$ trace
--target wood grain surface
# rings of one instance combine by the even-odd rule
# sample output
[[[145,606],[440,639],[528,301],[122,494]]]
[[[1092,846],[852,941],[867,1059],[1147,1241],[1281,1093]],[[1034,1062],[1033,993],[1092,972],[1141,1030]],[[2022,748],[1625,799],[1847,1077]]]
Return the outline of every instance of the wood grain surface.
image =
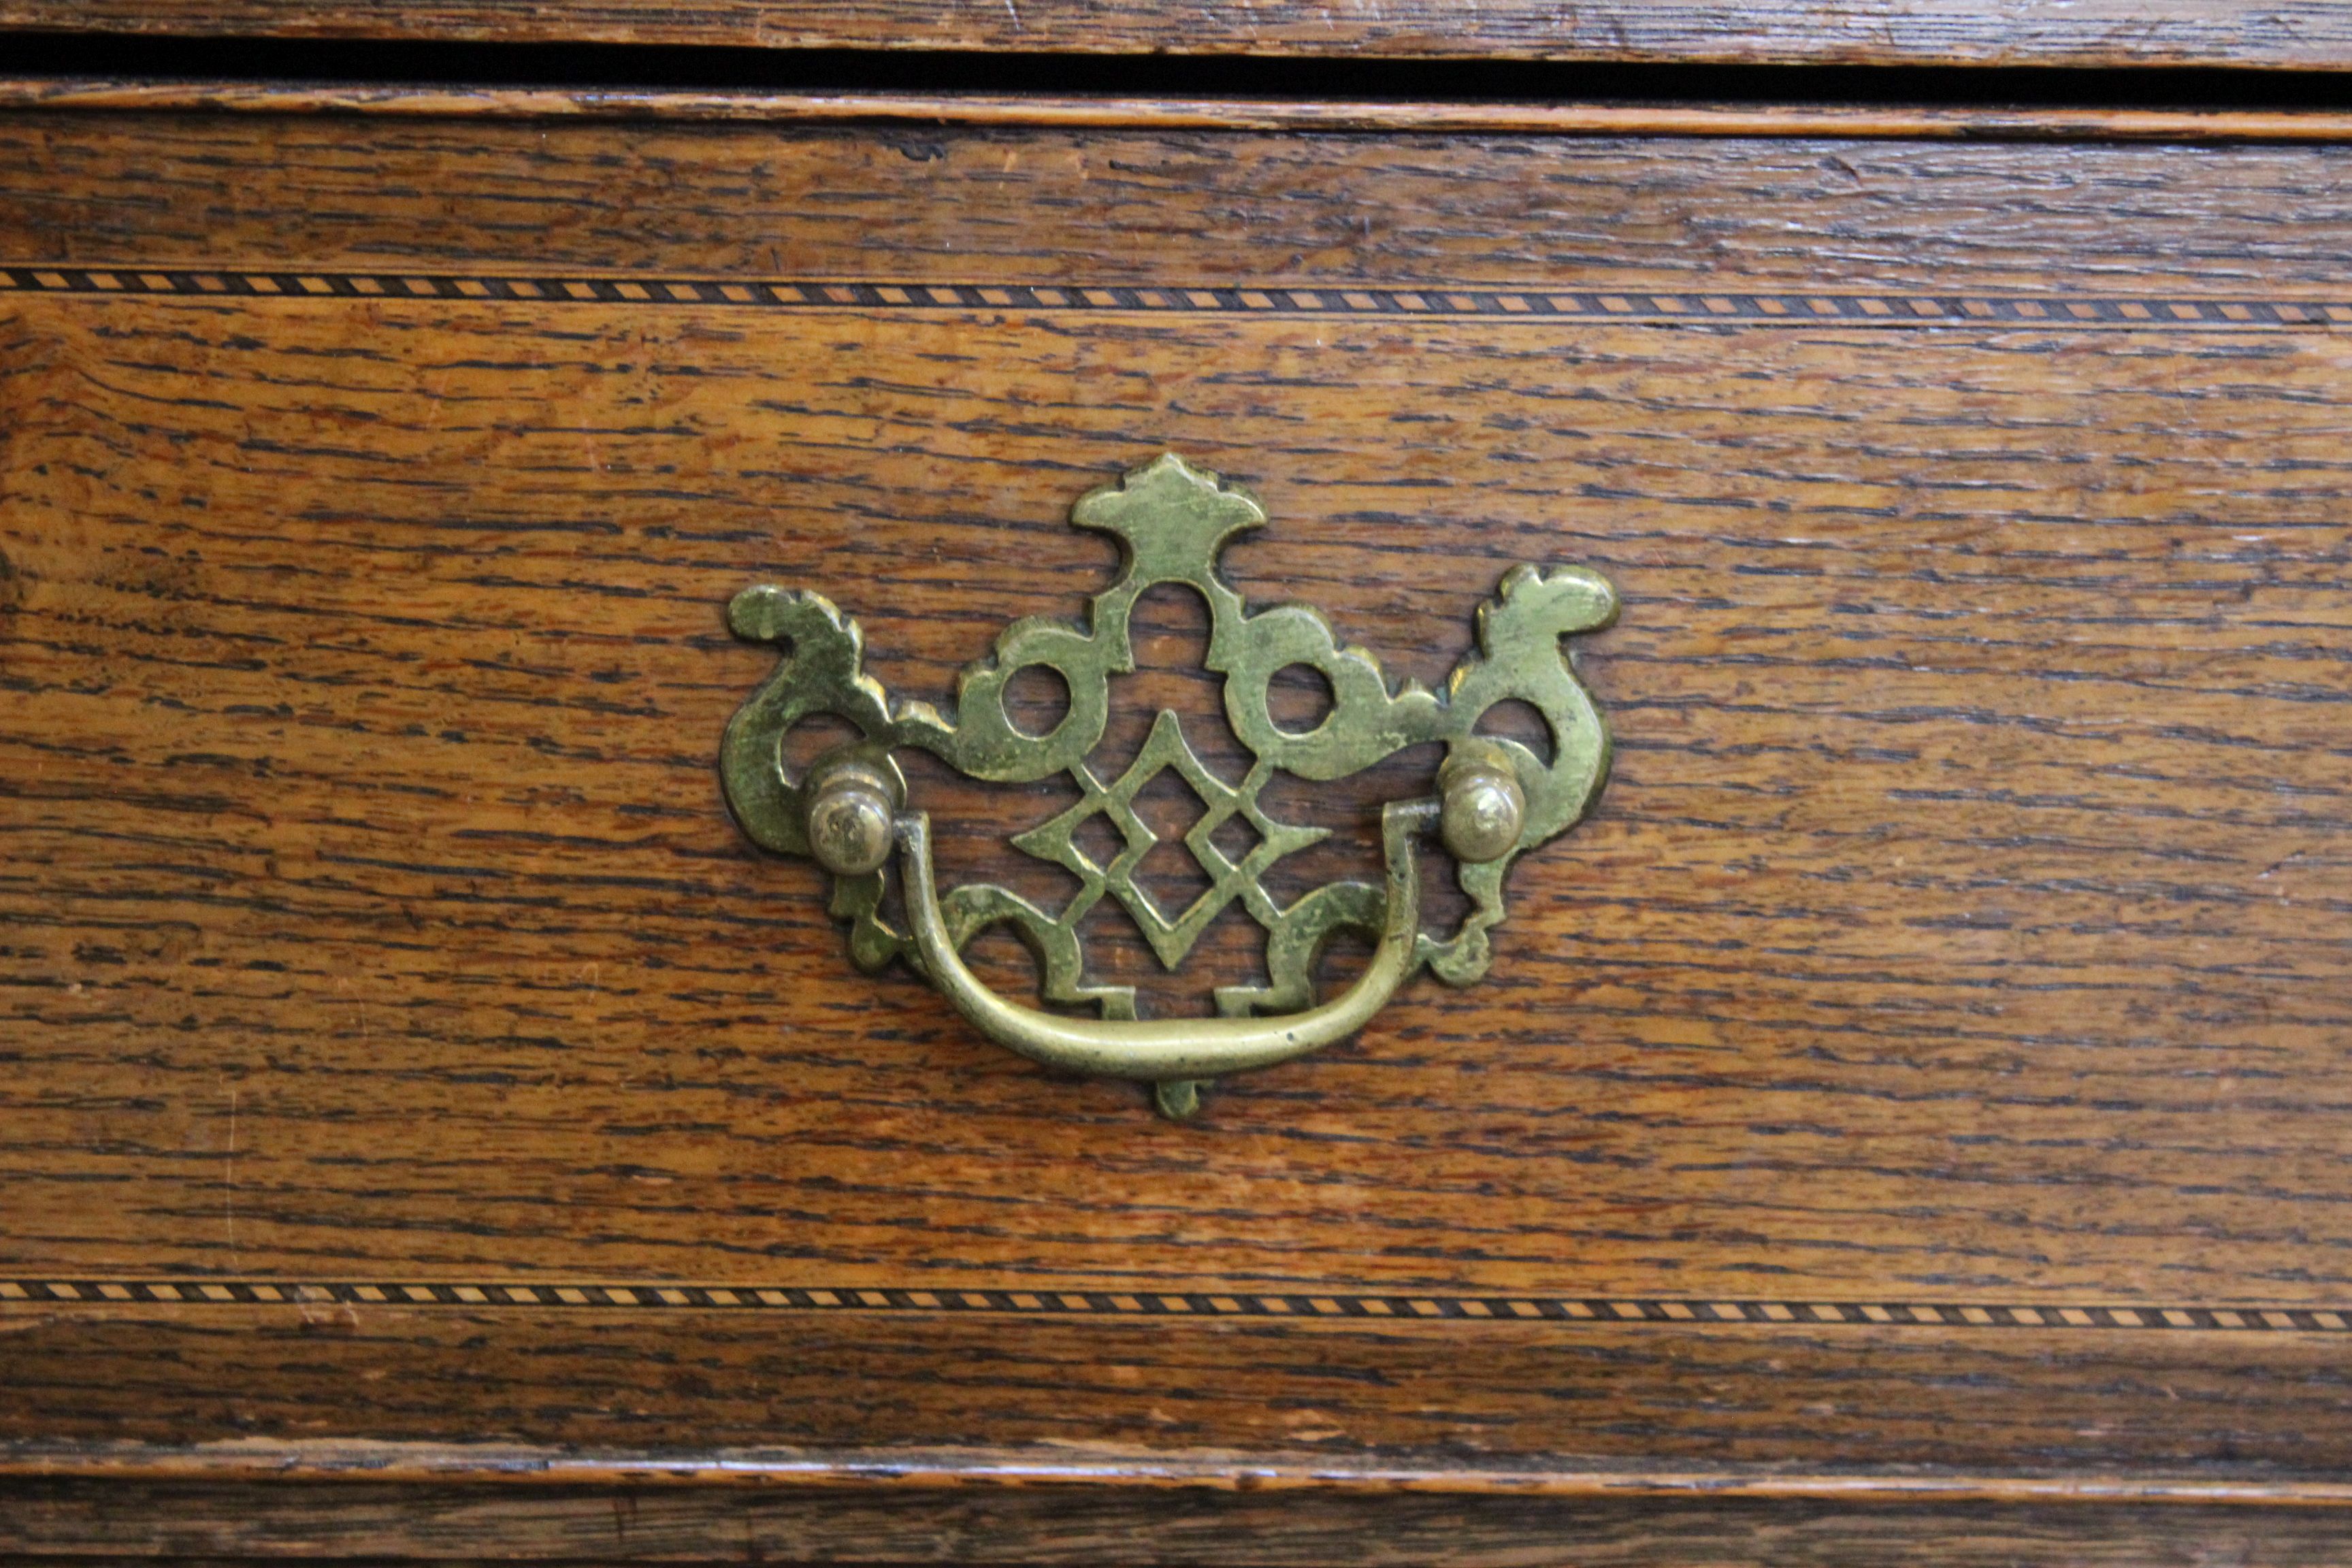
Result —
[[[1876,1568],[1917,1563],[1962,1568],[2060,1563],[2096,1568],[2278,1568],[2340,1563],[2347,1538],[2340,1516],[2294,1511],[2174,1508],[2147,1513],[2109,1506],[1888,1509],[1834,1504],[1561,1502],[1492,1498],[1190,1492],[1160,1497],[1149,1521],[1104,1494],[1022,1490],[906,1497],[871,1491],[812,1493],[642,1489],[612,1495],[519,1486],[494,1489],[303,1484],[257,1488],[63,1483],[22,1488],[0,1522],[0,1545],[21,1553],[71,1541],[76,1562],[331,1560],[734,1562],[1206,1564],[1243,1560],[1284,1568],[1344,1562],[1385,1567],[1441,1562],[1475,1568],[1626,1568],[1667,1563],[1769,1563],[1803,1568]]]
[[[1808,0],[1654,5],[1628,0],[1564,7],[1529,0],[1487,0],[1470,7],[1432,0],[1244,0],[1171,9],[1134,0],[708,0],[656,7],[608,0],[439,0],[426,5],[382,0],[328,7],[309,0],[0,0],[0,26],[164,34],[566,43],[587,41],[795,48],[934,49],[1125,54],[1233,54],[1721,62],[2116,66],[2205,65],[2339,69],[2352,59],[2352,25],[2326,0],[2256,5],[2246,0],[2027,0],[1994,6],[1957,0],[1874,0],[1860,6]]]
[[[22,300],[11,367],[18,832],[19,1025],[43,1040],[8,1121],[11,1142],[85,1151],[14,1184],[12,1242],[31,1268],[660,1274],[767,1283],[788,1258],[859,1285],[1001,1279],[1253,1286],[2342,1302],[2340,900],[2341,494],[2329,479],[2343,339],[1761,328],[1738,334],[1507,322],[877,314],[354,301],[114,301],[94,296]],[[1588,660],[1621,757],[1599,818],[1524,868],[1497,974],[1463,993],[1417,988],[1347,1050],[1232,1082],[1204,1130],[1150,1126],[1120,1085],[1063,1086],[970,1037],[921,985],[848,971],[808,868],[750,854],[711,800],[710,739],[772,658],[713,631],[714,608],[747,581],[831,588],[865,624],[885,684],[935,698],[1023,612],[1076,613],[1111,562],[1061,519],[1067,497],[1167,447],[1250,483],[1279,521],[1228,557],[1253,599],[1310,594],[1405,674],[1434,685],[1468,643],[1470,612],[1517,559],[1591,563],[1621,584],[1630,611]],[[946,874],[1067,893],[1000,846],[1070,792],[967,788],[923,769]],[[1274,810],[1362,841],[1370,805],[1287,789]],[[1367,847],[1294,857],[1279,898],[1374,866]],[[1132,719],[1181,700],[1198,647],[1171,631],[1169,686],[1119,696]],[[1157,987],[1163,1011],[1239,977],[1191,968]],[[1351,364],[1392,366],[1387,395],[1367,397]]]
[[[1894,1505],[1935,1499],[1899,1482],[1958,1477],[1969,1500],[2298,1501],[2342,1510],[2349,1394],[2340,1344],[2322,1336],[2135,1333],[1615,1323],[1369,1324],[1075,1318],[1036,1322],[889,1312],[825,1316],[371,1307],[31,1308],[7,1307],[8,1474],[272,1475],[355,1440],[373,1450],[325,1469],[452,1469],[452,1446],[518,1445],[595,1459],[588,1483],[633,1468],[722,1483],[766,1484],[781,1445],[814,1476],[885,1479],[907,1463],[953,1482],[1065,1484],[1091,1476],[1143,1492],[1213,1480],[1246,1487],[1285,1471],[1298,1483],[1391,1489],[1655,1496],[1744,1491],[1833,1498],[1850,1489]],[[514,1468],[495,1447],[473,1461],[490,1475],[528,1474],[538,1455]],[[976,1451],[953,1464],[906,1450],[940,1445]]]
[[[0,78],[0,110],[55,109],[496,119],[594,119],[884,123],[1241,132],[1278,131],[1570,136],[1892,138],[1985,141],[2156,141],[2177,144],[2251,142],[2335,142],[2352,140],[2352,117],[2324,109],[2293,108],[1855,105],[1832,102],[1741,103],[1301,99],[887,90],[472,86],[456,83],[328,83],[44,76]]]
[[[386,121],[342,118],[52,111],[0,116],[0,226],[17,261],[618,272],[950,281],[1476,283],[1730,289],[2189,294],[2340,290],[2352,281],[2342,242],[2344,151],[2329,146],[1989,144],[1785,137],[1676,139],[1346,134],[1304,135],[972,128]]]
[[[1534,1455],[2313,1479],[2346,1462],[2346,747],[2344,154],[2331,149],[1334,136],[273,119],[50,111],[0,120],[0,1008],[4,1435],[26,1442],[348,1438],[677,1447],[1124,1441],[1144,1448],[1441,1456],[1473,1468]],[[1057,1080],[971,1037],[919,982],[852,970],[811,868],[754,853],[728,822],[712,768],[719,728],[772,658],[724,634],[728,596],[762,579],[817,588],[859,617],[891,689],[938,700],[1011,618],[1076,613],[1110,572],[1108,547],[1066,526],[1076,496],[1170,448],[1252,488],[1274,521],[1227,561],[1252,600],[1312,599],[1399,675],[1442,678],[1503,570],[1521,560],[1598,567],[1627,602],[1581,664],[1617,732],[1617,771],[1593,820],[1518,868],[1494,976],[1464,993],[1417,984],[1353,1045],[1225,1086],[1196,1126],[1160,1124],[1129,1088]],[[1115,1311],[568,1310],[467,1300],[173,1303],[37,1283],[166,1279],[1295,1296],[1311,1309],[1122,1321]],[[1314,1321],[1325,1294],[1762,1302],[1785,1314],[1585,1322]],[[923,771],[949,878],[1028,876],[1001,837],[1058,809],[1055,789],[985,790]],[[1161,703],[1208,715],[1195,606],[1166,597],[1120,700],[1125,746]],[[1290,791],[1280,809],[1336,831],[1301,876],[1369,872],[1370,807],[1416,786],[1416,758],[1349,791]],[[1237,972],[1157,979],[1107,930],[1103,962],[1179,1009]],[[1811,1303],[1948,1304],[1950,1319],[1811,1318]],[[1300,304],[1351,284],[1429,309]],[[1207,955],[1247,973],[1251,928],[1231,921]],[[952,283],[948,302],[822,289]],[[1213,291],[1184,310],[1141,301],[1146,287]],[[1000,986],[1025,984],[1009,943],[985,954]]]

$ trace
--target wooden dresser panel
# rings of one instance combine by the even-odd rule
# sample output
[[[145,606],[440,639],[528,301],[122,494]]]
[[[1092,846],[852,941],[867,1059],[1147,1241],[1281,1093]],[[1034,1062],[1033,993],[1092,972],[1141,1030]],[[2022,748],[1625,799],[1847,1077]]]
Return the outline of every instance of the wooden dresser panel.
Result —
[[[2352,61],[2352,23],[2328,0],[2009,0],[1996,7],[1970,0],[1874,0],[1860,5],[1810,0],[1605,0],[1567,7],[1539,0],[1238,0],[1173,7],[1138,0],[690,0],[656,6],[614,0],[367,0],[325,7],[311,0],[0,0],[0,26],[151,35],[571,45],[582,42],[772,49],[922,50],[1041,54],[1350,57],[1830,65],[2092,67],[2218,67],[2338,70]],[[1606,80],[1570,83],[1550,92],[1611,92]],[[1295,89],[1307,95],[1331,89],[1304,77]]]
[[[1064,1444],[1155,1474],[1465,1476],[1538,1491],[1568,1476],[1767,1478],[2328,1497],[2352,1450],[2347,784],[2352,308],[2340,150],[2327,145],[1235,133],[21,110],[0,121],[0,1430],[35,1468],[137,1444],[202,1465],[464,1442],[514,1455],[723,1457],[778,1474],[884,1449],[902,1469],[1081,1468]],[[939,701],[1010,619],[1080,613],[1116,562],[1067,519],[1076,496],[1171,450],[1253,490],[1272,521],[1226,558],[1250,600],[1311,599],[1398,675],[1439,681],[1511,563],[1585,564],[1618,584],[1622,619],[1579,646],[1618,753],[1595,816],[1517,868],[1493,976],[1463,992],[1417,981],[1353,1044],[1223,1086],[1196,1123],[1163,1123],[1132,1087],[1061,1079],[978,1039],[916,978],[853,970],[813,868],[756,852],[730,821],[713,766],[720,729],[775,657],[727,635],[730,595],[761,580],[814,587],[859,618],[889,688]],[[1002,837],[1072,799],[1050,787],[968,787],[920,773],[951,872],[1023,875]],[[1155,603],[1118,744],[1161,702],[1213,708],[1181,595]],[[1336,835],[1308,870],[1372,870],[1370,810],[1397,774],[1285,798]],[[986,968],[1009,991],[1027,973],[1009,942]],[[1253,963],[1237,913],[1211,956]]]

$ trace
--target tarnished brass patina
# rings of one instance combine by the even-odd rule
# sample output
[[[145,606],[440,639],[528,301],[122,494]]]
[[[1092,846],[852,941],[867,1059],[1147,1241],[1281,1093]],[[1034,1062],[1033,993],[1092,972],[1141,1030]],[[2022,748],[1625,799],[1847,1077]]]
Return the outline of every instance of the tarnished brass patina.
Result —
[[[1518,847],[1526,822],[1527,800],[1509,756],[1496,741],[1475,737],[1459,743],[1442,764],[1438,774],[1441,837],[1451,854],[1469,866],[1498,860]]]
[[[888,779],[873,764],[852,757],[812,778],[806,786],[808,838],[814,859],[837,877],[857,877],[879,871],[889,857],[898,801]]]
[[[1171,454],[1078,501],[1072,521],[1118,537],[1125,552],[1123,574],[1094,600],[1087,626],[1034,618],[1015,623],[961,679],[952,716],[928,703],[893,699],[864,670],[861,632],[828,601],[809,591],[761,584],[736,595],[728,616],[737,636],[783,647],[780,667],[729,723],[720,761],[728,801],[749,836],[769,850],[814,857],[836,877],[833,911],[849,921],[852,958],[869,971],[904,958],[990,1039],[1055,1068],[1152,1083],[1164,1113],[1191,1115],[1202,1081],[1301,1055],[1354,1034],[1422,966],[1456,985],[1485,974],[1510,861],[1578,821],[1598,793],[1608,767],[1608,734],[1560,639],[1610,624],[1618,602],[1607,581],[1584,568],[1515,566],[1477,616],[1477,645],[1437,694],[1409,681],[1393,691],[1370,653],[1341,646],[1319,612],[1293,604],[1252,610],[1217,574],[1218,555],[1234,536],[1265,521],[1257,502]],[[1087,765],[1108,719],[1109,677],[1133,669],[1128,616],[1145,590],[1171,582],[1197,589],[1212,611],[1207,668],[1223,676],[1225,717],[1255,762],[1237,784],[1217,776],[1186,742],[1180,715],[1163,710],[1135,762],[1108,784]],[[1066,771],[1081,800],[1010,841],[1074,873],[1081,889],[1056,913],[992,883],[936,889],[925,816],[905,808],[906,785],[891,752],[919,746],[977,780],[1019,784]],[[1383,816],[1384,883],[1337,882],[1278,906],[1260,879],[1275,861],[1327,834],[1268,816],[1258,797],[1277,769],[1311,781],[1337,779],[1430,741],[1448,745],[1432,798],[1391,804]],[[1079,924],[1107,893],[1130,912],[1163,965],[1177,969],[1212,920],[1235,900],[1265,929],[1268,984],[1218,986],[1215,1019],[1139,1019],[1132,989],[1088,983]],[[1158,839],[1132,809],[1145,785],[1172,768],[1210,808],[1183,839],[1211,886],[1182,910],[1164,910],[1131,875]],[[1038,957],[1045,1001],[1094,1005],[1093,1020],[1046,1012],[989,993],[958,955],[975,932],[998,922],[1013,927]],[[1433,828],[1454,857],[1472,911],[1450,935],[1421,930],[1415,836]],[[1271,677],[1294,663],[1320,670],[1335,700],[1320,724],[1298,734],[1276,727],[1266,706]],[[1003,701],[1012,677],[1035,664],[1058,672],[1071,695],[1067,715],[1043,737],[1017,729]],[[1378,943],[1370,965],[1345,993],[1318,1005],[1313,978],[1323,947],[1339,931],[1359,931]],[[782,739],[801,721],[826,713],[849,721],[862,737],[820,758],[795,779],[783,760]],[[1532,704],[1550,730],[1551,757],[1478,730],[1490,708],[1512,699]],[[1122,847],[1102,864],[1079,847],[1076,830],[1099,815],[1116,829]],[[1213,837],[1236,816],[1254,830],[1254,847],[1235,860]],[[885,914],[887,865],[898,846],[905,930]]]

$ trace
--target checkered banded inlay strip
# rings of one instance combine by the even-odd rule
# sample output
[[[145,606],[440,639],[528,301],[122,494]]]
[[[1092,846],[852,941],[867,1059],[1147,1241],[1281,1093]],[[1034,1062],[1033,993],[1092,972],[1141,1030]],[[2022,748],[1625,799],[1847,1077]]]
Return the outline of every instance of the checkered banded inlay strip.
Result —
[[[994,284],[698,278],[257,270],[236,268],[71,268],[0,265],[0,293],[514,302],[551,305],[586,303],[908,312],[1120,312],[1328,317],[1473,318],[1531,321],[1571,320],[1751,326],[1872,325],[1899,327],[1990,325],[2227,330],[2352,326],[2352,300],[2112,296],[1977,296],[1931,292],[1678,292],[1510,287],[1284,287]]]
[[[47,1279],[0,1281],[0,1304],[352,1305],[421,1308],[497,1308],[768,1312],[916,1312],[1073,1317],[1691,1324],[2322,1332],[2352,1332],[2352,1308],[1875,1302],[1601,1297],[1251,1293],[781,1287],[739,1285],[416,1282],[376,1283],[199,1279],[168,1280]]]

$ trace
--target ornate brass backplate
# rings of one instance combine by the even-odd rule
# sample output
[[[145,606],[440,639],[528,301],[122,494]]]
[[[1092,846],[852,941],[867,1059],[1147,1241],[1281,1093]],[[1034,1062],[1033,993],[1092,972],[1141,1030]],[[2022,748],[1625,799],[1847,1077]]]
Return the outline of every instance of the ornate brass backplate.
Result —
[[[1218,574],[1218,557],[1230,540],[1266,521],[1256,501],[1171,454],[1076,502],[1073,523],[1116,536],[1126,556],[1120,578],[1094,599],[1087,625],[1031,617],[1014,624],[960,678],[954,712],[892,697],[864,670],[861,631],[825,598],[805,590],[760,584],[737,595],[728,615],[736,636],[784,647],[780,666],[728,724],[720,764],[729,804],[751,837],[770,851],[814,857],[835,876],[833,912],[851,921],[851,956],[867,971],[901,958],[928,977],[982,1033],[1033,1058],[1085,1073],[1153,1082],[1161,1110],[1179,1119],[1192,1113],[1202,1080],[1289,1058],[1350,1035],[1423,965],[1454,985],[1478,980],[1492,962],[1488,932],[1505,918],[1504,880],[1514,858],[1564,831],[1586,812],[1605,778],[1610,743],[1599,711],[1573,672],[1563,637],[1608,626],[1618,609],[1612,585],[1584,568],[1514,566],[1476,616],[1477,644],[1437,694],[1410,681],[1393,691],[1370,653],[1340,646],[1321,613],[1298,605],[1252,610]],[[1205,667],[1222,676],[1226,719],[1255,761],[1237,784],[1218,776],[1195,753],[1174,710],[1160,711],[1139,756],[1109,783],[1087,765],[1107,726],[1111,676],[1134,669],[1128,619],[1139,596],[1159,584],[1189,584],[1207,601],[1213,621]],[[1057,913],[992,883],[935,889],[926,817],[908,809],[894,749],[926,750],[974,779],[1014,784],[1066,772],[1082,798],[1010,842],[1075,874],[1081,889]],[[1269,816],[1259,796],[1277,769],[1310,781],[1334,780],[1432,741],[1447,744],[1432,798],[1391,804],[1384,813],[1385,887],[1346,880],[1278,905],[1261,881],[1273,863],[1327,833]],[[1212,920],[1235,900],[1265,930],[1267,984],[1217,987],[1217,1018],[1139,1019],[1132,989],[1089,983],[1079,925],[1107,893],[1128,909],[1163,965],[1177,969]],[[1182,910],[1164,910],[1131,876],[1157,838],[1132,809],[1138,793],[1172,768],[1209,808],[1183,840],[1211,885]],[[1038,957],[1046,1001],[1094,1005],[1097,1019],[1049,1013],[990,994],[958,956],[973,934],[998,922],[1011,926]],[[1450,935],[1421,930],[1415,837],[1433,827],[1454,856],[1471,911]],[[1069,692],[1068,713],[1043,737],[1017,729],[1004,703],[1008,681],[1034,664],[1058,671]],[[1302,734],[1278,728],[1267,709],[1272,677],[1300,663],[1327,678],[1334,701],[1323,721]],[[1378,942],[1367,971],[1340,996],[1318,1005],[1313,974],[1328,939],[1351,929]],[[862,735],[791,776],[783,739],[802,721],[823,713],[848,721]],[[1490,708],[1513,698],[1532,704],[1549,726],[1551,758],[1478,730]],[[1079,847],[1076,830],[1100,815],[1123,845],[1103,864]],[[904,930],[885,913],[892,846],[900,850]],[[1214,838],[1234,816],[1254,829],[1252,847],[1236,860]]]

